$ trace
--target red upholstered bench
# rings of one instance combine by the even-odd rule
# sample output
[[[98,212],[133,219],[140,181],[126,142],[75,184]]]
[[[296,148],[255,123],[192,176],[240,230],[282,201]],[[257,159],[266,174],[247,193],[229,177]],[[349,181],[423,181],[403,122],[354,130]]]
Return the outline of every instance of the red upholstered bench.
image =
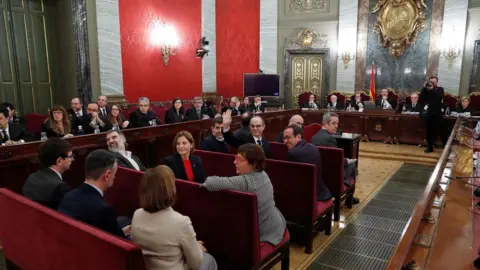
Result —
[[[257,203],[256,195],[232,191],[208,192],[197,184],[177,179],[176,183],[177,193],[177,199],[173,208],[182,214],[190,217],[198,239],[205,242],[207,248],[220,264],[230,269],[253,269],[258,268],[276,256],[276,260],[266,266],[271,267],[282,260],[282,269],[288,269],[289,261],[289,236],[287,230],[283,241],[275,247],[267,243],[260,243],[258,233]],[[143,173],[119,167],[114,185],[105,193],[105,199],[115,210],[120,215],[129,215],[139,208],[138,190]]]
[[[207,249],[221,265],[226,265],[226,269],[269,269],[280,261],[282,270],[289,270],[289,234],[286,229],[282,242],[275,246],[267,243],[260,243],[259,238],[257,206],[257,197],[253,194],[227,190],[216,192],[211,192],[199,187],[199,184],[181,180],[176,180],[177,200],[173,208],[182,214],[190,217],[198,239],[204,241]]]
[[[266,172],[269,176],[274,188],[274,194],[276,206],[281,212],[287,220],[303,227],[306,235],[305,244],[305,252],[311,255],[314,234],[320,230],[325,230],[325,235],[329,235],[331,231],[333,204],[332,199],[325,202],[318,202],[316,192],[316,182],[317,166],[309,164],[291,162],[276,160],[267,160]]]
[[[347,187],[344,183],[344,156],[343,149],[338,148],[326,147],[318,147],[320,154],[323,158],[321,159],[322,163],[322,168],[329,168],[327,169],[322,169],[322,179],[327,187],[335,198],[334,220],[339,222],[340,216],[340,210],[342,201],[346,201],[345,202],[346,207],[352,209],[352,204],[353,196],[355,189],[355,184],[352,178],[350,187]]]
[[[312,252],[312,244],[314,232],[321,229],[325,229],[325,234],[330,234],[331,228],[331,218],[333,210],[333,201],[316,203],[316,166],[308,164],[297,163],[267,159],[266,172],[268,174],[273,186],[276,206],[288,221],[292,222],[305,228],[307,236],[305,240],[306,249],[305,252],[309,254]],[[196,151],[195,154],[201,157],[206,176],[232,176],[236,175],[235,168],[233,164],[234,159],[234,155],[205,151]]]
[[[0,239],[5,255],[9,260],[22,269],[51,270],[62,270],[66,269],[73,270],[140,270],[145,268],[140,247],[134,244],[70,218],[27,199],[9,190],[2,188],[0,192]]]
[[[317,123],[314,123],[310,125],[304,127],[304,137],[307,142],[311,142],[311,140],[316,133],[322,129],[322,125]]]

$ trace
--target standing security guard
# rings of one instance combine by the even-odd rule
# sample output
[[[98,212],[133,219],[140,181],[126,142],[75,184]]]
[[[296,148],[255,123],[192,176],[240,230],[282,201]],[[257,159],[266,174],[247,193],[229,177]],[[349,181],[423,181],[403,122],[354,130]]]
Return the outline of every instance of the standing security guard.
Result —
[[[437,86],[438,79],[435,77],[431,77],[429,81],[425,85],[420,94],[419,99],[419,103],[424,106],[420,116],[424,121],[426,130],[427,147],[424,152],[427,153],[433,152],[433,147],[434,141],[438,135],[440,135],[443,145],[445,145],[447,141],[447,135],[444,128],[443,119],[443,112],[442,114],[444,92],[443,88]]]

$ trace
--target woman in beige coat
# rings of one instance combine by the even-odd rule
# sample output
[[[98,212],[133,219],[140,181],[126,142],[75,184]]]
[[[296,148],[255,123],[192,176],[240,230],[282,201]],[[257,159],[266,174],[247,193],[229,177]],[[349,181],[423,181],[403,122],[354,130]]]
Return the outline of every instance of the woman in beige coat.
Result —
[[[162,165],[152,169],[147,170],[144,175],[140,186],[140,209],[136,210],[132,219],[131,232],[131,236],[132,240],[141,246],[147,270],[148,269],[170,269],[174,270],[193,269],[217,270],[217,265],[215,260],[206,250],[201,241],[197,241],[196,236],[190,218],[179,213],[172,209],[176,197],[175,178],[171,169],[166,166]]]

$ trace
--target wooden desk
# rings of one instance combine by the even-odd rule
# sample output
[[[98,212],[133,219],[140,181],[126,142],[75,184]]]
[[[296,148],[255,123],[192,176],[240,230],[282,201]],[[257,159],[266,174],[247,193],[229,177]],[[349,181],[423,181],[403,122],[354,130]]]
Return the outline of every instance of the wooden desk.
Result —
[[[372,111],[358,112],[336,111],[339,116],[339,128],[344,132],[361,134],[363,140],[370,141],[381,141],[388,143],[425,144],[426,133],[423,120],[417,115],[396,113],[392,110],[370,110]],[[304,118],[305,125],[322,122],[322,118],[325,111],[301,111]],[[445,117],[445,126],[448,130],[449,135],[457,117]]]

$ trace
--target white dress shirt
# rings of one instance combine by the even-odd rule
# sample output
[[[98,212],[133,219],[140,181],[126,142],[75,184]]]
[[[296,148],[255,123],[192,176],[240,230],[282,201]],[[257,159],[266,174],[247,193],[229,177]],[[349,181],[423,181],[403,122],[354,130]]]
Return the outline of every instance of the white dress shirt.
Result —
[[[61,173],[57,171],[51,167],[49,167],[52,171],[56,173],[63,182],[63,179]]]
[[[130,151],[126,151],[122,152],[119,152],[120,154],[128,160],[137,171],[140,171],[140,167],[139,166],[133,158],[132,160],[132,152]]]
[[[3,136],[3,131],[5,131],[7,135],[9,141],[10,139],[11,141],[11,137],[9,131],[9,126],[7,125],[8,126],[4,129],[0,129],[0,137],[1,135],[3,139],[4,134]],[[22,139],[18,141],[18,143],[22,143],[26,142]]]
[[[262,137],[257,137],[252,135],[252,136],[254,139],[256,144],[260,145],[261,147],[262,145]],[[257,142],[260,141],[260,144]]]

